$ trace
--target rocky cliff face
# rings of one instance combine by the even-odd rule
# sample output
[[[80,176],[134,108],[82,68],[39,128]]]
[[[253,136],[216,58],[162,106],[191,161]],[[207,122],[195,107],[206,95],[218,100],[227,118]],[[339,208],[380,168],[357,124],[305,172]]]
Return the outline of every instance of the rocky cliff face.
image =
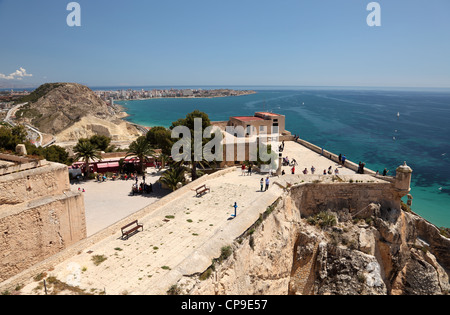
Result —
[[[134,127],[123,121],[117,118],[114,111],[91,90],[87,87],[76,83],[52,83],[42,85],[31,94],[21,101],[30,103],[16,113],[17,119],[21,122],[27,122],[36,127],[42,132],[48,134],[57,135],[58,141],[76,141],[81,138],[98,134],[110,137],[114,140],[133,140],[141,134]]]
[[[330,209],[326,212],[309,213],[307,217],[300,217],[300,210],[305,207],[299,203],[297,194],[288,193],[269,216],[255,229],[233,244],[233,255],[219,266],[214,266],[208,279],[201,281],[198,276],[184,277],[176,286],[185,294],[239,294],[248,295],[261,294],[344,295],[404,295],[429,294],[433,295],[448,294],[450,289],[448,272],[450,268],[450,239],[441,236],[438,229],[417,215],[394,208],[387,207],[374,203],[369,204],[364,211],[356,215],[347,209],[338,208]]]
[[[31,100],[28,108],[29,112],[34,113],[31,117],[31,123],[38,128],[42,132],[52,134],[56,134],[67,128],[85,116],[92,115],[104,119],[112,117],[112,113],[109,110],[107,104],[100,99],[88,87],[74,83],[59,83],[55,84],[48,84],[40,87],[36,90],[35,97]]]

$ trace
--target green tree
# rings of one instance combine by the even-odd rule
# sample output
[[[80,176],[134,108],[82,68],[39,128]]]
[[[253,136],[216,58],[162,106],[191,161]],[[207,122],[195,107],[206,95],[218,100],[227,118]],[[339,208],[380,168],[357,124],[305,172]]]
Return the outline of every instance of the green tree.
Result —
[[[93,135],[93,136],[89,138],[89,140],[93,145],[97,147],[98,150],[106,152],[111,142],[111,138],[101,135]]]
[[[25,143],[28,155],[36,155],[46,159],[47,160],[53,162],[60,163],[68,165],[72,164],[72,160],[69,155],[65,148],[55,145],[45,148],[37,147],[29,142]]]
[[[7,150],[11,150],[11,143],[12,137],[11,130],[10,128],[6,126],[2,126],[1,128],[0,126],[0,149]]]
[[[158,126],[159,127],[154,127],[150,129],[146,136],[148,142],[154,147],[158,149],[161,149],[163,154],[167,155],[171,155],[171,150],[173,143],[171,136],[171,131],[168,129],[164,127]]]
[[[0,149],[9,150],[14,151],[17,145],[17,144],[21,144],[25,143],[26,138],[27,134],[25,127],[21,125],[19,125],[12,128],[5,126],[0,127]]]
[[[59,163],[66,164],[71,164],[71,160],[69,158],[69,153],[62,147],[55,145],[54,145],[44,149],[44,156],[46,160]]]
[[[204,132],[207,127],[211,126],[211,122],[207,114],[198,110],[196,110],[186,115],[186,118],[177,120],[177,121],[172,123],[171,129],[172,129],[178,126],[184,126],[190,129],[191,135],[190,143],[191,147],[191,160],[190,162],[192,167],[191,171],[192,175],[192,180],[196,180],[198,178],[197,171],[197,164],[205,164],[205,161],[199,162],[201,161],[195,161],[194,152],[195,154],[194,145],[194,121],[197,117],[202,119],[202,147],[211,140],[207,138],[203,138]]]
[[[133,156],[137,156],[139,160],[139,172],[142,174],[144,171],[144,163],[149,160],[148,159],[149,156],[153,156],[155,152],[154,151],[151,147],[150,143],[147,140],[145,136],[140,136],[137,140],[130,144],[128,152],[126,157]]]
[[[101,161],[102,157],[101,158],[101,154],[95,146],[89,141],[85,141],[85,139],[80,139],[76,146],[74,148],[75,157],[76,161],[81,160],[85,163],[86,175],[87,179],[89,176],[89,171],[90,173],[89,165],[90,161],[96,160]]]

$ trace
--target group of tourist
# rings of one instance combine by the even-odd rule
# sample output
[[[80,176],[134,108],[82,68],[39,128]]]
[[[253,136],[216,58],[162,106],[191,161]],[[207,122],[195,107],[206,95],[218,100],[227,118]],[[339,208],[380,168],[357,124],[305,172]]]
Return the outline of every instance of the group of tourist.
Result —
[[[132,187],[132,193],[133,197],[135,194],[149,194],[153,192],[153,186],[151,183],[149,184],[142,182],[138,185],[138,182],[136,182]]]
[[[383,176],[387,176],[387,175],[389,172],[390,171],[385,168],[382,173]],[[378,169],[376,172],[376,175],[380,175]]]
[[[288,156],[284,157],[283,156],[282,165],[285,166],[290,166],[294,167],[299,164],[297,162],[295,159],[290,160]]]
[[[133,180],[137,180],[138,174],[137,176],[137,172],[133,172],[135,173],[123,173],[121,174],[117,173],[113,173],[111,176],[111,180],[115,181],[117,179],[125,180],[128,181],[129,179]],[[97,173],[96,175],[95,173],[95,177],[97,181],[98,182],[104,182],[108,180],[108,178],[107,174],[105,174]]]
[[[245,175],[251,176],[252,174],[252,169],[253,165],[250,163],[247,168],[244,163],[241,167],[242,173],[240,173],[244,176]]]
[[[323,175],[332,175],[333,173],[336,175],[340,174],[339,173],[339,169],[337,167],[333,172],[333,169],[331,165],[328,169],[329,170],[324,169],[323,171]],[[316,168],[313,166],[311,166],[310,171],[312,175],[314,175],[316,171]],[[307,168],[306,168],[301,172],[305,175],[309,174],[309,172]],[[294,166],[291,170],[292,174],[295,174],[295,169]]]
[[[268,175],[264,181],[264,178],[261,178],[260,182],[260,186],[261,192],[266,191],[269,189],[270,183],[270,179]],[[264,188],[265,186],[265,190]]]
[[[152,183],[148,184],[146,182],[146,177],[145,172],[142,176],[142,181],[139,185],[139,179],[137,173],[133,174],[133,176],[135,180],[135,182],[132,186],[132,193],[133,197],[135,194],[149,194],[153,192],[153,187]]]
[[[106,174],[102,174],[98,173],[96,176],[97,182],[104,182],[108,179],[107,178]]]

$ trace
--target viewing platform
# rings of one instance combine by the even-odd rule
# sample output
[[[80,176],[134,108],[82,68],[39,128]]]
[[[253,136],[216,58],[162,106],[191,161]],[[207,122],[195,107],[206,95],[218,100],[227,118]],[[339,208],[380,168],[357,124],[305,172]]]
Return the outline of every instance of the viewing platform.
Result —
[[[21,290],[24,294],[43,294],[42,289],[34,290],[39,285],[31,279],[42,271],[70,285],[95,294],[166,294],[168,289],[184,276],[202,273],[210,266],[212,260],[220,256],[222,248],[230,245],[253,225],[265,211],[284,195],[289,186],[322,184],[321,194],[329,190],[326,185],[336,185],[336,193],[343,198],[348,184],[361,185],[362,190],[374,188],[376,198],[384,190],[389,190],[393,199],[398,198],[390,180],[372,176],[373,171],[368,170],[369,174],[361,175],[354,170],[355,164],[347,160],[345,167],[339,164],[335,155],[316,147],[303,141],[286,141],[282,155],[297,160],[296,174],[291,174],[291,166],[283,166],[286,175],[270,177],[269,189],[261,191],[260,180],[268,178],[266,174],[242,172],[241,167],[231,167],[203,177],[160,199],[149,200],[149,204],[142,209],[142,200],[129,196],[129,190],[123,190],[117,182],[111,181],[99,184],[92,182],[85,185],[87,194],[91,189],[88,185],[101,185],[102,189],[96,189],[96,198],[86,198],[86,217],[99,222],[87,222],[87,226],[95,226],[98,231],[86,239],[42,262],[0,285],[0,289],[8,284],[25,283],[25,287]],[[144,226],[144,230],[124,241],[121,237],[121,227],[136,220]],[[107,226],[102,226],[102,217],[92,215],[91,211],[105,211],[112,214],[116,223],[109,222]],[[195,189],[203,185],[211,190],[198,198]],[[323,170],[327,170],[331,166],[332,170],[339,169],[339,175],[322,175]],[[128,205],[126,210],[121,207],[113,208],[120,200],[126,200]],[[310,170],[312,165],[317,170],[315,175],[301,173],[304,168]],[[94,265],[94,257],[102,257],[103,263]],[[237,217],[233,216],[235,202],[237,206]]]

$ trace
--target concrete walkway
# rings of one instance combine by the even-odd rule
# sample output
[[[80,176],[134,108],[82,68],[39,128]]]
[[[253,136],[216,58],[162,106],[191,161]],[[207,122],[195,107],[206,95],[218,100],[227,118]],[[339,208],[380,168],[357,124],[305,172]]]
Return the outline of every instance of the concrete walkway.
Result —
[[[261,192],[259,182],[260,178],[256,176],[242,176],[240,169],[211,180],[206,183],[211,192],[198,199],[194,191],[189,191],[139,220],[144,224],[144,231],[136,234],[125,241],[121,239],[121,231],[84,250],[78,255],[56,266],[50,273],[62,281],[90,291],[97,290],[106,290],[106,294],[166,294],[167,289],[182,276],[202,272],[211,264],[212,259],[219,257],[222,247],[229,245],[255,222],[261,213],[279,198],[283,190],[274,184],[267,192]],[[96,255],[108,258],[98,266],[94,265],[92,258]],[[232,218],[234,201],[238,203],[237,218]],[[24,292],[33,289],[33,284],[24,288]]]
[[[134,196],[130,195],[131,189],[134,181],[130,179],[127,181],[121,180],[100,182],[93,180],[85,182],[73,183],[71,186],[72,191],[85,190],[84,194],[87,231],[88,237],[95,234],[113,224],[123,219],[168,195],[172,191],[161,189],[159,185],[154,185],[156,181],[160,178],[161,174],[156,172],[154,168],[150,168],[146,177],[146,184],[153,183],[153,193]],[[142,182],[142,177],[139,177],[139,183]]]
[[[288,157],[291,162],[294,158],[298,164],[295,168],[295,174],[301,174],[306,167],[308,174],[311,174],[311,167],[314,166],[316,170],[315,173],[317,175],[322,175],[324,170],[328,171],[328,169],[331,165],[333,173],[333,175],[336,168],[338,169],[340,175],[352,175],[357,173],[350,169],[343,167],[337,163],[299,144],[292,141],[288,141],[290,142],[285,142],[285,147],[283,153],[283,157]],[[287,166],[283,168],[287,174],[291,174],[291,167]]]

